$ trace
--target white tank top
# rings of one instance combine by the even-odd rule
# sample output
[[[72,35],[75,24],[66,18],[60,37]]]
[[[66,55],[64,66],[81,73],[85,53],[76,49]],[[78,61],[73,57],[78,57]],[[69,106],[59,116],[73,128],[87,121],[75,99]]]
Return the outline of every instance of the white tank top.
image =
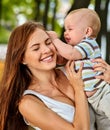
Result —
[[[37,92],[32,90],[25,90],[23,95],[33,95],[37,97],[44,102],[44,103],[47,107],[53,111],[66,120],[71,123],[73,122],[74,118],[75,109],[74,106],[72,106],[70,105],[56,100],[48,97]],[[37,127],[31,126],[32,127],[36,130],[41,130],[41,129]],[[27,123],[25,119],[24,119],[27,125],[30,125],[28,122]]]

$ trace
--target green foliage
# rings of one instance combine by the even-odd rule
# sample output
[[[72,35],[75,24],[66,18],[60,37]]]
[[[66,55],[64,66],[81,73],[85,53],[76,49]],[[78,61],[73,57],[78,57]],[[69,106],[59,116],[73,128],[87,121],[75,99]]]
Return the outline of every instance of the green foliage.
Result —
[[[2,0],[1,12],[0,13],[1,16],[0,19],[1,17],[0,22],[0,43],[7,43],[9,36],[10,33],[14,27],[28,20],[34,19],[32,18],[36,16],[33,16],[36,14],[34,13],[33,13],[35,6],[35,1],[33,0],[11,0],[11,3],[10,0]]]
[[[58,34],[60,38],[60,36],[62,31],[61,32],[62,28],[58,21],[55,21],[55,29],[54,32],[55,30]]]
[[[9,33],[7,30],[7,29],[11,31],[14,27],[28,20],[35,20],[41,22],[43,22],[43,18],[46,16],[44,16],[45,8],[46,1],[44,0],[42,0],[38,2],[35,0],[24,0],[20,1],[16,0],[11,0],[11,3],[10,0],[3,0],[2,2],[2,6],[0,7],[2,7],[1,11],[2,9],[1,20],[0,18],[1,22],[2,27],[3,25],[1,32],[0,31],[1,35],[0,42],[6,42],[7,40],[7,36]],[[55,0],[51,0],[49,4],[49,10],[47,26],[52,26],[53,9],[55,4]],[[58,22],[56,18],[54,21],[55,25],[55,31],[57,31],[60,35],[61,31],[61,27]],[[56,12],[56,14],[59,9],[61,5],[60,6],[60,2],[58,2],[58,4]],[[6,36],[4,36],[4,31],[6,32]],[[38,6],[40,7],[38,11]],[[39,2],[40,4],[40,5],[38,4]]]
[[[19,0],[21,1],[15,0],[11,0],[11,3],[10,0],[3,0],[2,5],[2,24],[4,24],[10,26],[11,29],[18,24],[19,24],[20,21],[19,21],[22,16],[23,19],[23,16],[25,20],[28,20],[33,19],[34,15],[33,10],[34,10],[34,6],[35,6],[34,0],[21,0],[23,1]]]
[[[3,43],[7,44],[10,33],[10,31],[3,27],[0,27],[0,44],[5,44]]]

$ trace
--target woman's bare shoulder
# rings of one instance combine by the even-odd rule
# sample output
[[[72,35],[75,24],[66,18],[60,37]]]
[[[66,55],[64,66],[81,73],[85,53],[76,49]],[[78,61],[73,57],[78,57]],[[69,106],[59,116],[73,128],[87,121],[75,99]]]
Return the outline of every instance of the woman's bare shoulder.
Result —
[[[39,98],[35,97],[32,95],[24,95],[21,99],[19,103],[19,107],[18,105],[19,109],[19,111],[23,114],[27,111],[28,112],[31,108],[32,110],[32,106],[35,106],[37,109],[38,107],[43,105],[44,107],[44,104]]]

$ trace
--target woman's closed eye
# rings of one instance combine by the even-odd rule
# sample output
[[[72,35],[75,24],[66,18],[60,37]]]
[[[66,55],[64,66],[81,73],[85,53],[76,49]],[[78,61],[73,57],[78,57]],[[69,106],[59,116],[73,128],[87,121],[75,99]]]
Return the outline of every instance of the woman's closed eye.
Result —
[[[39,50],[40,46],[39,44],[35,44],[32,46],[32,50],[35,51]]]
[[[39,50],[39,47],[35,48],[32,50],[35,51]]]

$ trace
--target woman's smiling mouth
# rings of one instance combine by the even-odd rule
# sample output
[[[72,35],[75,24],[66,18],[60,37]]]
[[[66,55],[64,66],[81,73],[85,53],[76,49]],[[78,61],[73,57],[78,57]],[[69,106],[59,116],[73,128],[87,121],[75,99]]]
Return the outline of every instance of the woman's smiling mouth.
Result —
[[[45,62],[49,62],[53,61],[53,56],[51,56],[53,55],[49,56],[45,58],[41,59],[41,61]]]

